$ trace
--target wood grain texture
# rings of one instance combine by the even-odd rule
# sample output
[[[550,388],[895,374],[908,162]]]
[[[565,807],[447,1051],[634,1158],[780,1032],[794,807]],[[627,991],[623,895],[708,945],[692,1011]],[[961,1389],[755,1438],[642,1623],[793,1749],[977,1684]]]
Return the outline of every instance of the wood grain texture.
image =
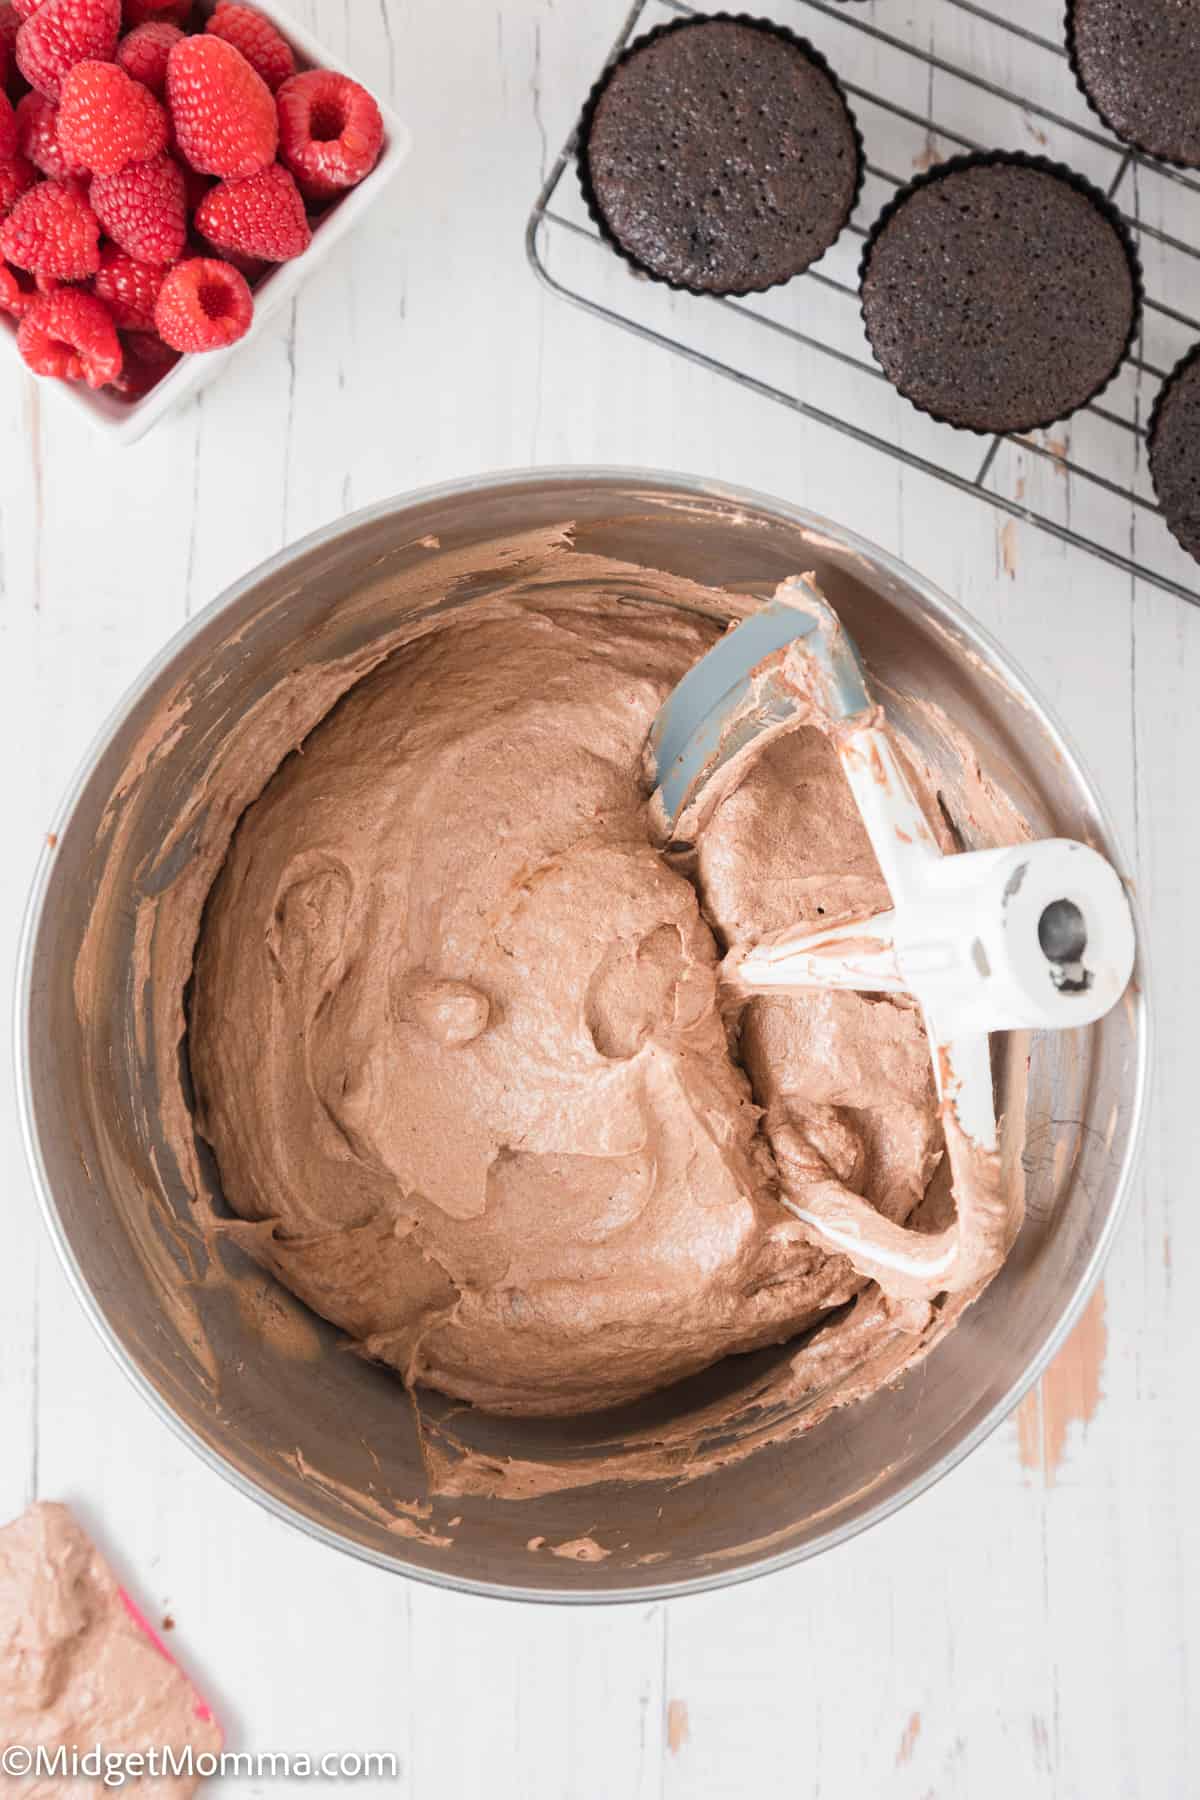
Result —
[[[1018,1441],[1022,1466],[1040,1473],[1047,1485],[1054,1485],[1074,1428],[1084,1429],[1096,1414],[1103,1395],[1104,1364],[1108,1345],[1105,1287],[1099,1284],[1073,1332],[1044,1377],[1026,1397],[1017,1411]]]
[[[295,0],[295,12],[411,122],[417,147],[391,198],[231,373],[142,445],[113,457],[67,412],[0,358],[0,731],[9,876],[0,903],[0,943],[9,977],[27,879],[68,776],[109,708],[167,636],[257,561],[345,510],[429,481],[537,461],[640,463],[742,482],[832,515],[910,560],[996,633],[1065,720],[1114,810],[1151,928],[1159,978],[1157,1098],[1143,1171],[1099,1301],[1038,1398],[920,1503],[818,1563],[711,1597],[586,1614],[467,1600],[389,1578],[309,1542],[234,1495],[151,1415],[97,1345],[40,1233],[7,1076],[0,1086],[5,1310],[0,1335],[0,1518],[39,1495],[72,1500],[155,1617],[173,1617],[172,1649],[194,1668],[239,1748],[396,1750],[403,1764],[399,1784],[362,1782],[353,1791],[425,1800],[484,1792],[498,1800],[728,1800],[750,1793],[856,1800],[1185,1800],[1194,1795],[1200,1612],[1200,1316],[1192,1298],[1200,1257],[1200,1114],[1190,1010],[1200,989],[1195,907],[1200,878],[1194,771],[1200,764],[1200,614],[985,508],[553,301],[527,271],[521,237],[532,196],[615,32],[621,6],[556,0]],[[928,35],[939,0],[872,0],[893,28]],[[1070,476],[1031,455],[1020,478],[1073,505]],[[299,1795],[302,1783],[232,1783],[223,1795]],[[1058,10],[1022,0],[1020,18],[1049,32]]]

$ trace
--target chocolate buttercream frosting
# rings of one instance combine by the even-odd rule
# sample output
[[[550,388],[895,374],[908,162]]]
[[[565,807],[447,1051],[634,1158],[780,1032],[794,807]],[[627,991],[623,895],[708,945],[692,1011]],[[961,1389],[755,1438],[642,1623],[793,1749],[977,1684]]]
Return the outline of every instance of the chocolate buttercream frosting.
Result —
[[[99,1746],[105,1757],[132,1757],[171,1750],[175,1768],[186,1769],[185,1751],[197,1758],[218,1752],[223,1739],[207,1705],[156,1640],[91,1540],[64,1505],[41,1501],[0,1531],[0,1745],[30,1752],[30,1774],[0,1775],[0,1795],[27,1800],[90,1800],[113,1791],[100,1768],[72,1776],[65,1762],[59,1771],[53,1761],[58,1751],[86,1756]],[[129,1774],[131,1789],[146,1800],[186,1800],[199,1786],[199,1776],[164,1770],[160,1760],[157,1773]],[[45,1770],[32,1761],[40,1747],[48,1760]]]
[[[774,741],[722,800],[691,856],[665,858],[653,844],[642,752],[660,702],[721,629],[698,612],[629,603],[590,580],[572,594],[563,567],[595,561],[563,551],[554,582],[449,610],[353,682],[277,767],[239,821],[203,912],[187,1041],[199,1129],[213,1149],[238,1238],[296,1294],[405,1380],[504,1414],[557,1415],[610,1407],[675,1383],[731,1354],[796,1340],[837,1319],[836,1343],[809,1338],[807,1383],[849,1352],[869,1391],[930,1341],[930,1307],[830,1249],[780,1202],[812,1190],[868,1201],[881,1225],[937,1229],[952,1213],[943,1129],[920,1011],[905,996],[748,997],[722,975],[724,953],[789,925],[861,918],[888,907],[888,895],[831,744],[817,719]],[[973,1294],[999,1264],[1020,1220],[1021,1192],[981,1158],[987,1236],[972,1266]],[[931,774],[910,754],[909,771],[943,846],[952,847]]]

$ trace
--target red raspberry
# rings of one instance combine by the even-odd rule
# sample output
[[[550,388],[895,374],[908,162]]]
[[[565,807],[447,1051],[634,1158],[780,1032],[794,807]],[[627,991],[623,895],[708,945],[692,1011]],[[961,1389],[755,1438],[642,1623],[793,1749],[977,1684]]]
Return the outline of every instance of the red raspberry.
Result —
[[[147,22],[168,21],[182,28],[188,25],[192,11],[192,0],[124,0],[123,9],[124,24],[127,29],[135,28]]]
[[[280,158],[296,177],[300,190],[311,199],[326,199],[358,184],[374,168],[383,144],[383,125],[378,106],[366,90],[346,76],[330,70],[313,70],[294,76],[284,83],[277,96],[280,125]]]
[[[114,63],[86,61],[76,65],[64,79],[58,117],[58,139],[66,156],[97,174],[115,174],[131,163],[146,162],[164,150],[168,138],[166,113],[151,93]]]
[[[12,8],[19,22],[23,22],[34,15],[44,0],[12,0]]]
[[[163,268],[136,261],[114,245],[107,245],[102,252],[100,268],[91,285],[91,291],[106,304],[118,329],[136,332],[154,332],[154,311],[164,276]]]
[[[221,258],[227,261],[242,274],[252,291],[269,270],[272,265],[262,260],[244,256],[235,251],[225,251]]]
[[[233,0],[218,0],[217,10],[207,22],[206,31],[221,38],[239,50],[273,93],[295,72],[295,58],[288,42],[268,19],[253,8]]]
[[[224,261],[197,257],[180,263],[165,276],[155,311],[155,322],[161,339],[172,348],[187,352],[200,352],[227,347],[246,335],[253,318],[253,299],[244,277]]]
[[[300,256],[310,245],[312,237],[302,198],[291,175],[281,165],[274,164],[257,174],[240,180],[220,183],[205,197],[195,215],[194,226],[206,240],[222,252],[273,262],[282,262]]]
[[[9,160],[18,150],[18,135],[15,111],[6,93],[0,90],[0,160]]]
[[[58,109],[41,94],[30,92],[19,103],[16,111],[19,150],[45,176],[65,182],[72,178],[85,176],[89,173],[83,166],[72,161],[62,149],[58,129]]]
[[[12,0],[0,0],[0,88],[4,88],[15,70],[15,41],[21,22],[12,4]]]
[[[37,180],[37,171],[24,156],[18,153],[11,157],[0,161],[0,220],[4,220],[12,210],[21,196],[29,190]]]
[[[57,182],[45,181],[32,188],[20,198],[0,228],[0,256],[17,266],[67,282],[84,281],[99,269],[99,221],[87,202],[72,190]]]
[[[174,46],[168,60],[167,97],[179,149],[184,159],[197,170],[224,178],[239,178],[253,174],[274,160],[278,139],[278,122],[271,92],[238,50],[218,37],[199,34]]]
[[[29,276],[25,272],[16,270],[6,263],[0,261],[0,311],[17,318],[21,317],[36,291]],[[22,282],[27,282],[30,286],[23,286]]]
[[[97,297],[76,288],[64,288],[53,294],[39,298],[25,313],[18,330],[18,349],[25,362],[36,374],[74,381],[85,380],[90,387],[99,388],[117,380],[121,373],[123,357],[120,342],[109,311]]]
[[[120,0],[44,0],[35,15],[22,25],[17,37],[16,57],[19,68],[32,87],[57,103],[65,75],[75,64],[86,59],[111,61],[117,46],[120,23]]]
[[[165,98],[167,60],[171,49],[184,35],[178,26],[166,20],[155,20],[137,27],[127,35],[118,47],[117,61],[127,74],[144,85],[160,100]]]
[[[131,400],[139,399],[152,389],[166,373],[180,361],[180,354],[166,345],[153,332],[138,332],[120,333],[124,355],[124,366],[120,378],[113,384],[116,390]]]
[[[40,295],[55,291],[60,285],[57,281],[44,277],[36,277],[29,272],[0,261],[0,310],[19,319]]]
[[[213,178],[192,169],[186,164],[181,165],[185,184],[186,206],[189,218],[195,214],[206,195],[214,185]]]
[[[160,266],[176,262],[183,253],[187,238],[186,192],[183,173],[169,155],[163,154],[147,162],[133,165],[112,176],[97,176],[91,186],[90,203],[108,237],[134,259]]]

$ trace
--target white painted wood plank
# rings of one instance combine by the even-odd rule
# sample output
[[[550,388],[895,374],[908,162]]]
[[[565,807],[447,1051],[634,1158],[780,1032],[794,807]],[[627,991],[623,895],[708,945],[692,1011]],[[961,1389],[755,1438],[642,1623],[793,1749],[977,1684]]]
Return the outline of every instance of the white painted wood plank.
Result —
[[[6,1520],[22,1509],[37,1491],[38,1377],[36,1358],[38,1265],[49,1249],[41,1234],[28,1181],[13,1093],[12,1042],[5,1032],[0,1058],[0,1157],[7,1203],[0,1214],[0,1254],[9,1282],[0,1346],[0,1515]],[[32,399],[15,388],[9,405],[0,406],[0,464],[9,474],[0,511],[0,661],[5,670],[22,670],[25,682],[37,656],[37,614],[35,610],[40,550],[38,470],[26,447],[30,435]],[[3,946],[4,1002],[10,1012],[14,952],[34,850],[47,819],[46,771],[41,742],[41,721],[17,703],[18,685],[5,681],[5,704],[0,711],[0,751],[8,767],[37,773],[35,778],[12,782],[5,796],[5,830],[13,849],[0,903],[0,942]]]

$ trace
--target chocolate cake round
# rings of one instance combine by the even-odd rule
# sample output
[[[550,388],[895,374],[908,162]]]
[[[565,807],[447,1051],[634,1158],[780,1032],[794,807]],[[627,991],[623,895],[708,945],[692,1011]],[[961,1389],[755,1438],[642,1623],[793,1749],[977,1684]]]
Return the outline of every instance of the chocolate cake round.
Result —
[[[1154,410],[1149,431],[1149,459],[1152,478],[1163,517],[1176,539],[1192,556],[1200,560],[1200,345],[1183,359],[1164,386]]]
[[[784,282],[808,268],[832,245],[851,216],[861,181],[861,150],[855,123],[836,79],[816,50],[781,28],[748,19],[719,16],[663,28],[634,44],[609,73],[589,107],[579,159],[585,194],[606,237],[637,269],[677,287],[708,294],[746,294]]]
[[[943,422],[981,432],[1023,432],[1061,420],[1094,398],[1112,378],[1129,348],[1139,313],[1140,275],[1133,246],[1105,198],[1067,170],[1031,157],[994,155],[961,158],[940,166],[903,189],[878,220],[867,246],[862,269],[862,309],[871,346],[890,381],[914,404]]]
[[[1072,0],[1068,10],[1068,44],[1077,78],[1086,97],[1107,125],[1126,142],[1154,156],[1183,166],[1200,167],[1200,8],[1190,0]]]

